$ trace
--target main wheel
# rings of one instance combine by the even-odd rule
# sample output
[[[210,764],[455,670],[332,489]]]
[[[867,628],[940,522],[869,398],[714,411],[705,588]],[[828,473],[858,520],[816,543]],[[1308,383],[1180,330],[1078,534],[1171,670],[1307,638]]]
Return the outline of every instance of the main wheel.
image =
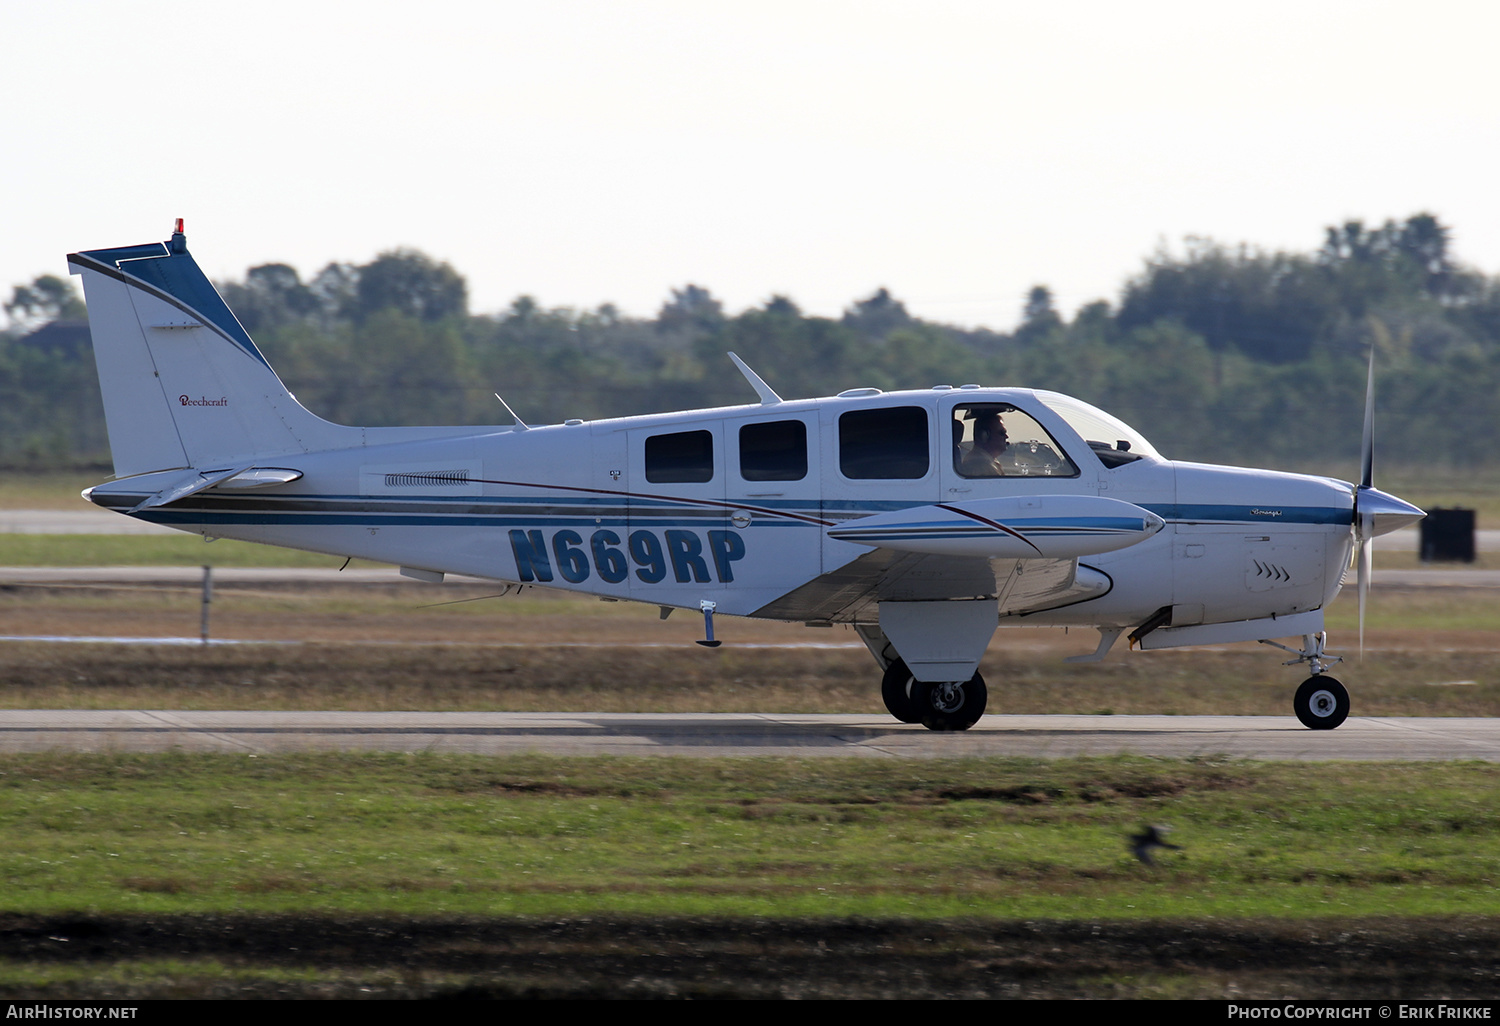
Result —
[[[917,723],[921,721],[921,714],[913,703],[911,695],[914,682],[914,678],[904,661],[898,659],[887,668],[883,677],[881,692],[885,706],[894,718],[903,723]]]
[[[984,713],[987,702],[987,688],[981,675],[976,672],[968,682],[926,682],[914,681],[911,686],[912,703],[920,715],[920,722],[929,729],[939,731],[965,731],[977,722]]]
[[[1342,724],[1348,716],[1350,709],[1350,700],[1347,690],[1339,680],[1324,675],[1315,675],[1303,682],[1295,694],[1293,705],[1296,716],[1305,727],[1317,730],[1331,730]]]

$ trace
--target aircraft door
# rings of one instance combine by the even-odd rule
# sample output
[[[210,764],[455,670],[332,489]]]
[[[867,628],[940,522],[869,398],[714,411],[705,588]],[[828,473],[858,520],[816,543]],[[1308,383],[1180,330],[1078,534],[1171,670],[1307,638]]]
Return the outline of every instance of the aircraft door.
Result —
[[[667,605],[696,607],[703,599],[717,600],[725,584],[731,582],[743,553],[726,504],[724,426],[719,420],[632,430],[628,434],[629,492],[627,535],[621,546],[630,598]]]
[[[726,423],[727,498],[732,535],[718,543],[716,550],[731,558],[724,569],[734,577],[725,583],[737,604],[748,604],[750,612],[818,577],[822,570],[821,552],[823,536],[820,435],[816,413],[794,415],[769,413]]]

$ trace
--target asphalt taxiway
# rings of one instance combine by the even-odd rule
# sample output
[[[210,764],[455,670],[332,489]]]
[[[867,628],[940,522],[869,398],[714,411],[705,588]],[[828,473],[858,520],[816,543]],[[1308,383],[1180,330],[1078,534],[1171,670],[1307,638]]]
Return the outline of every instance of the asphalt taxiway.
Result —
[[[1292,717],[1178,716],[989,715],[964,733],[937,733],[875,715],[330,712],[276,712],[100,710],[4,710],[0,712],[0,752],[59,750],[119,752],[213,751],[255,755],[317,750],[473,753],[491,755],[534,753],[580,756],[761,756],[913,758],[998,756],[1053,757],[1129,754],[1174,757],[1230,757],[1289,761],[1500,760],[1500,719],[1353,717],[1335,731],[1308,731]]]

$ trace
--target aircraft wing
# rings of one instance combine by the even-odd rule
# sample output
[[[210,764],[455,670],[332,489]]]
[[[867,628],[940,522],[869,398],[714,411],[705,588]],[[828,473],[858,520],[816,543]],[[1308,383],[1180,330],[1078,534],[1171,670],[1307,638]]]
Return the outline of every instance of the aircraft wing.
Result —
[[[1078,557],[1116,550],[1146,539],[1164,527],[1164,520],[1139,506],[1102,497],[1070,495],[1029,495],[922,505],[855,518],[827,529],[828,538],[873,547],[870,551],[762,608],[755,615],[783,619],[859,621],[876,619],[879,601],[922,601],[996,598],[1001,616],[1060,606],[1102,595],[1112,586],[1106,574],[1078,564]]]
[[[1105,595],[1113,584],[1105,573],[1079,566],[1077,559],[992,559],[899,552],[882,548],[863,555],[772,602],[751,615],[787,620],[849,622],[876,622],[879,601],[914,601],[997,597],[1000,616],[1060,606]]]

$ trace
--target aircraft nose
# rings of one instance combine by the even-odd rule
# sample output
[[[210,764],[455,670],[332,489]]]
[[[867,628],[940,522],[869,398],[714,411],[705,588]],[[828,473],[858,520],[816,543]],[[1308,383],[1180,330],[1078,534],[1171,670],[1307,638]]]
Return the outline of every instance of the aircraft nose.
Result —
[[[1368,537],[1377,537],[1416,523],[1426,516],[1425,511],[1403,500],[1366,485],[1357,489],[1354,512],[1357,523],[1366,520],[1371,525],[1368,530]]]

